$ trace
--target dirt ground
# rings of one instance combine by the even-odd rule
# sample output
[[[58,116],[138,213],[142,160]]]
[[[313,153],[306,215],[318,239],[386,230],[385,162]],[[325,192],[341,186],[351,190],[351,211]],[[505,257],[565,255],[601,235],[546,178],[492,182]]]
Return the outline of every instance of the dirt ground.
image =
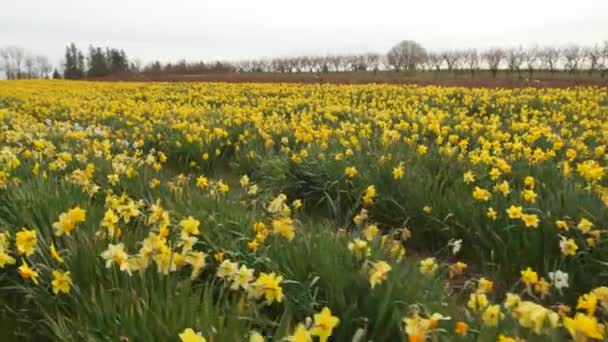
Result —
[[[500,73],[495,77],[487,72],[479,72],[472,76],[467,72],[456,73],[432,72],[410,74],[406,73],[381,72],[377,73],[369,72],[336,72],[332,73],[291,73],[287,74],[269,73],[226,73],[192,74],[124,74],[91,79],[97,81],[128,81],[151,82],[218,82],[241,83],[255,82],[278,83],[300,83],[361,84],[371,83],[392,84],[406,84],[452,86],[502,88],[535,87],[550,87],[565,88],[579,86],[591,86],[608,87],[608,77],[603,77],[586,73],[570,74],[564,72],[552,73],[520,74]]]

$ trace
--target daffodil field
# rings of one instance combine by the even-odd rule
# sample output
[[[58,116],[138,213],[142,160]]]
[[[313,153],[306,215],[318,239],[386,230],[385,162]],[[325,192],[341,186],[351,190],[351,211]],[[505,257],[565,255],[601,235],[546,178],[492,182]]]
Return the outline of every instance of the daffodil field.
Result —
[[[592,87],[564,89],[483,89],[380,85],[172,83],[101,83],[66,81],[0,81],[0,341],[357,341],[595,341],[608,339],[608,175],[608,89]]]

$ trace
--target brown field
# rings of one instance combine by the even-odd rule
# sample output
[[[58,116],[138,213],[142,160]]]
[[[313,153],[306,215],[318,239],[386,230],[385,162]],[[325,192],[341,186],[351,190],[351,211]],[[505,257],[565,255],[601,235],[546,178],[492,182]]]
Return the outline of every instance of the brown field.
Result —
[[[466,71],[449,72],[445,71],[435,72],[422,72],[413,73],[395,72],[343,72],[321,73],[291,73],[287,74],[275,73],[220,73],[198,74],[123,74],[91,79],[95,81],[128,81],[151,82],[217,82],[240,83],[258,82],[269,83],[310,83],[353,84],[362,84],[371,83],[432,85],[499,88],[537,87],[566,88],[580,86],[595,86],[604,87],[608,86],[608,77],[603,77],[598,73],[591,74],[584,72],[572,74],[561,71],[552,73],[548,72],[536,72],[531,76],[526,72],[517,73],[499,72],[495,78],[489,71],[478,71],[472,76],[470,72]]]

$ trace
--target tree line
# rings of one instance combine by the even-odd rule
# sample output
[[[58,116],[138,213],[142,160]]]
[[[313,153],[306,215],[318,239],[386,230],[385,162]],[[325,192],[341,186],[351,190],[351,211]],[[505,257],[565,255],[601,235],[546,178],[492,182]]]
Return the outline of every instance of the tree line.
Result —
[[[605,76],[608,72],[608,40],[594,46],[584,47],[574,44],[561,47],[545,46],[502,48],[496,47],[482,50],[472,49],[433,51],[428,51],[417,42],[407,40],[399,43],[393,47],[384,55],[376,53],[345,55],[308,56],[247,60],[238,62],[233,64],[234,69],[241,72],[272,72],[276,73],[307,72],[317,73],[330,72],[342,72],[415,71],[423,70],[430,71],[467,71],[474,75],[477,71],[486,70],[495,75],[501,70],[517,73],[525,72],[532,74],[537,71],[556,72],[560,70],[572,73],[583,71],[598,72]]]
[[[53,68],[49,60],[46,56],[33,54],[17,46],[8,46],[0,49],[0,72],[3,71],[7,79],[36,78],[48,78]]]
[[[124,50],[106,47],[106,48],[90,46],[86,55],[72,43],[66,47],[64,59],[59,68],[54,68],[46,56],[33,54],[18,46],[7,46],[0,49],[0,72],[3,72],[6,79],[52,78],[81,79],[87,77],[100,77],[124,72],[137,71],[138,68],[131,66],[129,59]]]
[[[63,66],[63,77],[67,79],[80,79],[86,77],[101,77],[119,73],[129,72],[133,69],[130,64],[129,59],[124,50],[106,47],[107,48],[89,46],[88,52],[86,58],[83,52],[77,48],[75,44],[71,43],[66,48]]]
[[[304,73],[355,72],[403,71],[466,71],[474,75],[479,71],[486,70],[495,75],[501,70],[517,73],[525,72],[531,75],[537,71],[546,71],[550,72],[565,71],[572,73],[583,71],[598,72],[603,76],[608,75],[608,40],[588,47],[572,44],[561,47],[543,46],[502,48],[496,47],[481,50],[475,49],[458,49],[439,51],[428,51],[415,41],[406,40],[398,43],[385,54],[373,53],[315,56],[303,56],[253,59],[230,62],[221,61],[208,63],[202,62],[188,62],[184,60],[176,63],[162,63],[158,61],[150,63],[142,68],[139,72],[153,74],[192,74],[217,72]]]
[[[537,71],[557,72],[557,71],[598,73],[603,77],[608,75],[608,40],[591,46],[583,46],[572,44],[560,47],[550,46],[543,46],[477,49],[457,49],[438,51],[429,51],[416,41],[404,40],[395,45],[385,54],[374,53],[266,58],[231,61],[183,61],[163,63],[155,60],[142,67],[137,60],[130,60],[124,50],[89,46],[86,54],[73,43],[66,46],[64,59],[60,67],[62,74],[56,68],[52,75],[55,78],[77,79],[100,77],[123,73],[148,74],[194,74],[239,72],[244,73],[311,73],[399,71],[403,72],[426,71],[470,72],[473,77],[478,71],[489,71],[495,76],[501,69],[513,73],[527,73],[531,76]],[[19,47],[9,46],[0,50],[1,63],[0,68],[8,79],[21,78],[47,78],[51,76],[52,66],[46,57],[28,53]]]

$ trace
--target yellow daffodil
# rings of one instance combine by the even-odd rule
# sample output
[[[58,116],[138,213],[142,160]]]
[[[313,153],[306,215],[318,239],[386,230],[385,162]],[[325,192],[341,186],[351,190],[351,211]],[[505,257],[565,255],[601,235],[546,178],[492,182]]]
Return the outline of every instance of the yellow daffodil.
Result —
[[[339,323],[339,318],[333,315],[328,307],[324,307],[321,312],[314,315],[314,322],[310,332],[312,336],[318,336],[320,342],[326,342],[331,335],[333,330]]]

